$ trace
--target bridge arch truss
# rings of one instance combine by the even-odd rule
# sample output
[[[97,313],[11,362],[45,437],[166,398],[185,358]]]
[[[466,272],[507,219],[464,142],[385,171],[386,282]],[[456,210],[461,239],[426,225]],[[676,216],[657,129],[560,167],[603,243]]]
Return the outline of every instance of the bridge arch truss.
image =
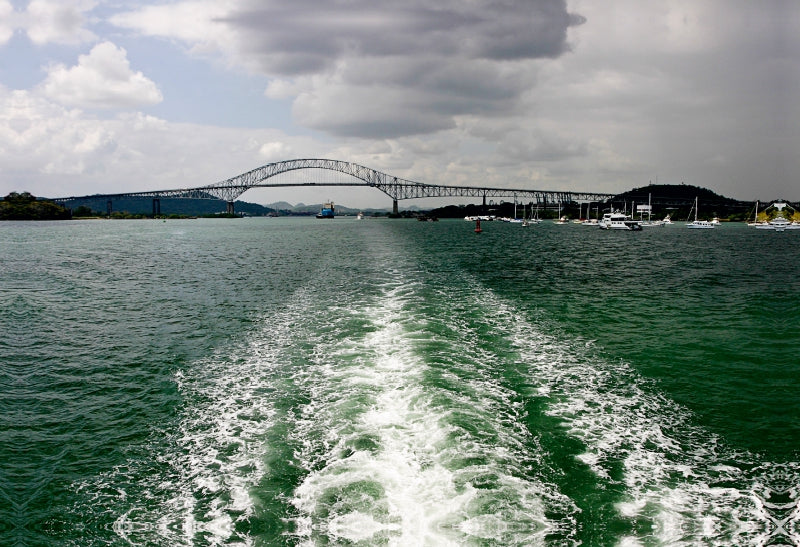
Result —
[[[154,201],[163,198],[219,199],[227,202],[229,212],[233,212],[233,204],[238,197],[252,188],[277,187],[330,186],[364,186],[378,189],[393,199],[393,211],[397,213],[397,202],[402,200],[437,197],[474,197],[483,199],[484,205],[487,198],[505,197],[536,202],[543,205],[573,202],[602,202],[612,198],[613,194],[600,193],[465,186],[457,186],[426,184],[401,178],[351,162],[327,159],[294,159],[267,164],[217,183],[194,188],[124,193],[101,196],[106,198],[135,197],[152,197]],[[313,169],[331,170],[354,178],[353,182],[323,183],[269,182],[273,177],[288,172]],[[82,198],[72,197],[54,200],[65,204]]]

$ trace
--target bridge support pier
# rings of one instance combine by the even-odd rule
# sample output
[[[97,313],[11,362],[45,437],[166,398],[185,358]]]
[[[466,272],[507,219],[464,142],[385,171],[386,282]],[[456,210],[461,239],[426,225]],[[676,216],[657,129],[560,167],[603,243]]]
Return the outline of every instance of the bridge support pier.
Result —
[[[153,198],[153,217],[160,216],[161,212],[160,211],[160,199],[158,198]]]
[[[398,202],[398,200],[397,199],[393,199],[393,207],[392,214],[395,215],[399,215]]]
[[[235,214],[235,210],[234,203],[233,201],[228,201],[227,203],[226,212],[231,215]]]

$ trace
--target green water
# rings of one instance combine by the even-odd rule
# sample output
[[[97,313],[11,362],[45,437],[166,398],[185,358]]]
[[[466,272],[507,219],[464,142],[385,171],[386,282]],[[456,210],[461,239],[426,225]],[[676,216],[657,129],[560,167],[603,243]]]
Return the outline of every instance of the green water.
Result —
[[[800,323],[799,232],[770,233],[735,224],[697,232],[678,225],[620,234],[577,225],[484,223],[481,235],[466,221],[421,222],[342,219],[322,223],[313,219],[259,219],[156,221],[86,221],[0,224],[1,423],[0,434],[0,545],[800,545]]]

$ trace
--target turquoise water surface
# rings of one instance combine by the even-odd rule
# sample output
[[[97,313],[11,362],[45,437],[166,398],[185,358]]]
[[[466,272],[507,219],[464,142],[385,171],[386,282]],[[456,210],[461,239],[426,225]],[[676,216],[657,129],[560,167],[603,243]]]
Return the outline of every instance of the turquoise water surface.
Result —
[[[771,233],[733,224],[696,232],[679,224],[632,233],[609,232],[578,225],[484,223],[481,235],[463,220],[428,223],[402,220],[256,219],[22,222],[0,223],[2,391],[0,441],[0,545],[800,545],[800,270],[800,232]]]

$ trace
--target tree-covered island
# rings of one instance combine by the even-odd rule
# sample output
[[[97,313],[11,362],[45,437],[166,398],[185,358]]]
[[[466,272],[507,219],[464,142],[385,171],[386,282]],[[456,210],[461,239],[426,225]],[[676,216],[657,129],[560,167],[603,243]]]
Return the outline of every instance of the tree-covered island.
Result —
[[[63,220],[72,218],[71,212],[66,208],[50,201],[41,200],[27,192],[11,192],[0,201],[0,220]]]

